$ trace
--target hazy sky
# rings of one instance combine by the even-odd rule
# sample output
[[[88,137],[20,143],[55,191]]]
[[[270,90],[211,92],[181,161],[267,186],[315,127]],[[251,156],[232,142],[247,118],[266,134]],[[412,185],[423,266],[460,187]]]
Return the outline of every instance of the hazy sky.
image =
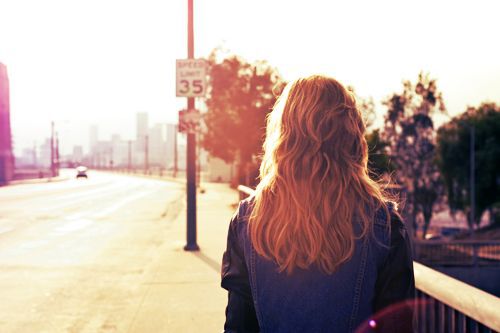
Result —
[[[467,105],[476,105],[484,100],[500,102],[500,27],[498,22],[499,2],[491,0],[461,1],[421,0],[417,1],[387,0],[345,1],[211,0],[207,1],[195,0],[195,55],[203,58],[215,47],[220,45],[249,60],[266,59],[287,79],[314,73],[326,73],[355,88],[360,96],[372,96],[378,103],[392,92],[401,90],[401,80],[407,79],[415,80],[419,71],[424,70],[436,78],[451,114],[463,112]],[[11,109],[13,133],[17,152],[49,135],[51,120],[55,120],[65,152],[74,144],[88,145],[88,127],[92,122],[100,125],[101,139],[108,139],[112,133],[119,133],[126,139],[135,137],[135,113],[141,111],[150,112],[150,122],[176,122],[178,110],[185,105],[185,100],[175,98],[175,59],[186,57],[186,24],[187,0],[82,0],[0,0],[0,61],[8,67],[11,84]]]

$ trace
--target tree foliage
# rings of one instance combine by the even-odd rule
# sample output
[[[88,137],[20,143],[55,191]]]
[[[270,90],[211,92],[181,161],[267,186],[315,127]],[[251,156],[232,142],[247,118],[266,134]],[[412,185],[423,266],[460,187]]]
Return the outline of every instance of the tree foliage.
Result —
[[[432,118],[433,114],[445,111],[441,93],[437,89],[436,81],[421,72],[416,83],[404,81],[402,93],[395,93],[383,103],[387,106],[387,110],[382,138],[388,143],[387,152],[396,169],[396,181],[403,187],[406,200],[406,211],[411,222],[411,227],[416,230],[416,217],[418,213],[422,213],[424,218],[424,237],[430,222],[434,205],[440,193],[440,180],[438,168],[435,162],[436,140],[436,135]]]
[[[365,137],[367,141],[369,152],[368,163],[369,169],[373,177],[377,179],[383,178],[384,175],[389,175],[393,173],[395,169],[395,167],[387,153],[386,150],[388,146],[388,142],[382,140],[379,129],[376,129],[366,135]]]
[[[477,108],[470,108],[463,114],[454,118],[438,130],[438,155],[439,167],[443,176],[450,208],[454,212],[458,210],[463,211],[468,217],[469,227],[480,222],[480,218],[485,211],[500,203],[500,106],[493,103],[484,103]],[[475,221],[470,221],[470,166],[471,133],[473,129],[474,134],[475,164],[475,183],[476,191]]]
[[[368,164],[371,174],[375,179],[380,179],[387,175],[391,174],[394,170],[394,166],[391,162],[386,150],[388,143],[382,139],[379,129],[370,130],[374,124],[376,118],[375,105],[373,98],[366,98],[358,95],[353,86],[348,86],[347,89],[353,93],[356,99],[357,107],[361,112],[367,131],[365,138],[367,142],[369,151]]]
[[[250,166],[260,152],[265,134],[265,122],[266,116],[271,110],[276,98],[275,89],[282,81],[276,70],[267,63],[262,61],[250,63],[235,55],[231,55],[219,60],[222,51],[215,49],[209,58],[210,74],[208,96],[206,100],[207,112],[204,116],[204,120],[207,130],[203,137],[202,146],[213,156],[218,157],[229,163],[238,162],[239,181],[247,183],[249,178],[242,175],[248,173]]]

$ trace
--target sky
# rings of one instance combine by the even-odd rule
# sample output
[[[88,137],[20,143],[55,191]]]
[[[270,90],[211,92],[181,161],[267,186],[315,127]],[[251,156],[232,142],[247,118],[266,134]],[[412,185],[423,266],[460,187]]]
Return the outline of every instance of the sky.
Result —
[[[194,0],[195,15],[195,57],[205,58],[214,47],[221,46],[249,61],[265,60],[278,69],[285,80],[312,74],[327,74],[355,88],[358,95],[375,99],[380,117],[384,111],[380,102],[394,92],[401,91],[403,79],[415,80],[422,70],[436,78],[450,115],[455,115],[484,101],[500,102],[500,28],[497,17],[500,10],[500,2],[492,0],[461,1],[427,0],[412,1],[396,0],[307,1],[281,0]],[[149,112],[151,124],[159,122],[177,122],[177,112],[185,106],[185,99],[175,97],[175,60],[187,58],[187,0],[43,0],[0,0],[0,61],[8,67],[11,93],[11,120],[16,153],[41,142],[50,135],[50,122],[54,120],[64,154],[70,152],[73,145],[88,145],[90,124],[99,124],[100,139],[109,139],[114,132],[126,139],[135,138],[135,116],[137,112]]]

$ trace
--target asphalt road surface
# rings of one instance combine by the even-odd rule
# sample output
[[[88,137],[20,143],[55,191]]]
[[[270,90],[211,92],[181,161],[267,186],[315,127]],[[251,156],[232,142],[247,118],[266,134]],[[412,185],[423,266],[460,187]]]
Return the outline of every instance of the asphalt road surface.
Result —
[[[17,185],[0,188],[0,332],[125,332],[141,301],[143,291],[138,286],[150,270],[155,253],[165,240],[164,236],[181,209],[185,209],[184,198],[184,185],[177,183],[89,171],[89,179],[75,179],[72,171],[68,171],[70,179],[62,182]]]

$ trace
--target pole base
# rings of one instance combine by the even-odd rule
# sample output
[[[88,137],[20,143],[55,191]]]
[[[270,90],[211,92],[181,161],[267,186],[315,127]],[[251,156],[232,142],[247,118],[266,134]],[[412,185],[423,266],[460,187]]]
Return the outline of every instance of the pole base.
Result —
[[[196,244],[188,244],[184,246],[184,250],[187,251],[198,251],[200,250],[199,246],[195,243]]]

